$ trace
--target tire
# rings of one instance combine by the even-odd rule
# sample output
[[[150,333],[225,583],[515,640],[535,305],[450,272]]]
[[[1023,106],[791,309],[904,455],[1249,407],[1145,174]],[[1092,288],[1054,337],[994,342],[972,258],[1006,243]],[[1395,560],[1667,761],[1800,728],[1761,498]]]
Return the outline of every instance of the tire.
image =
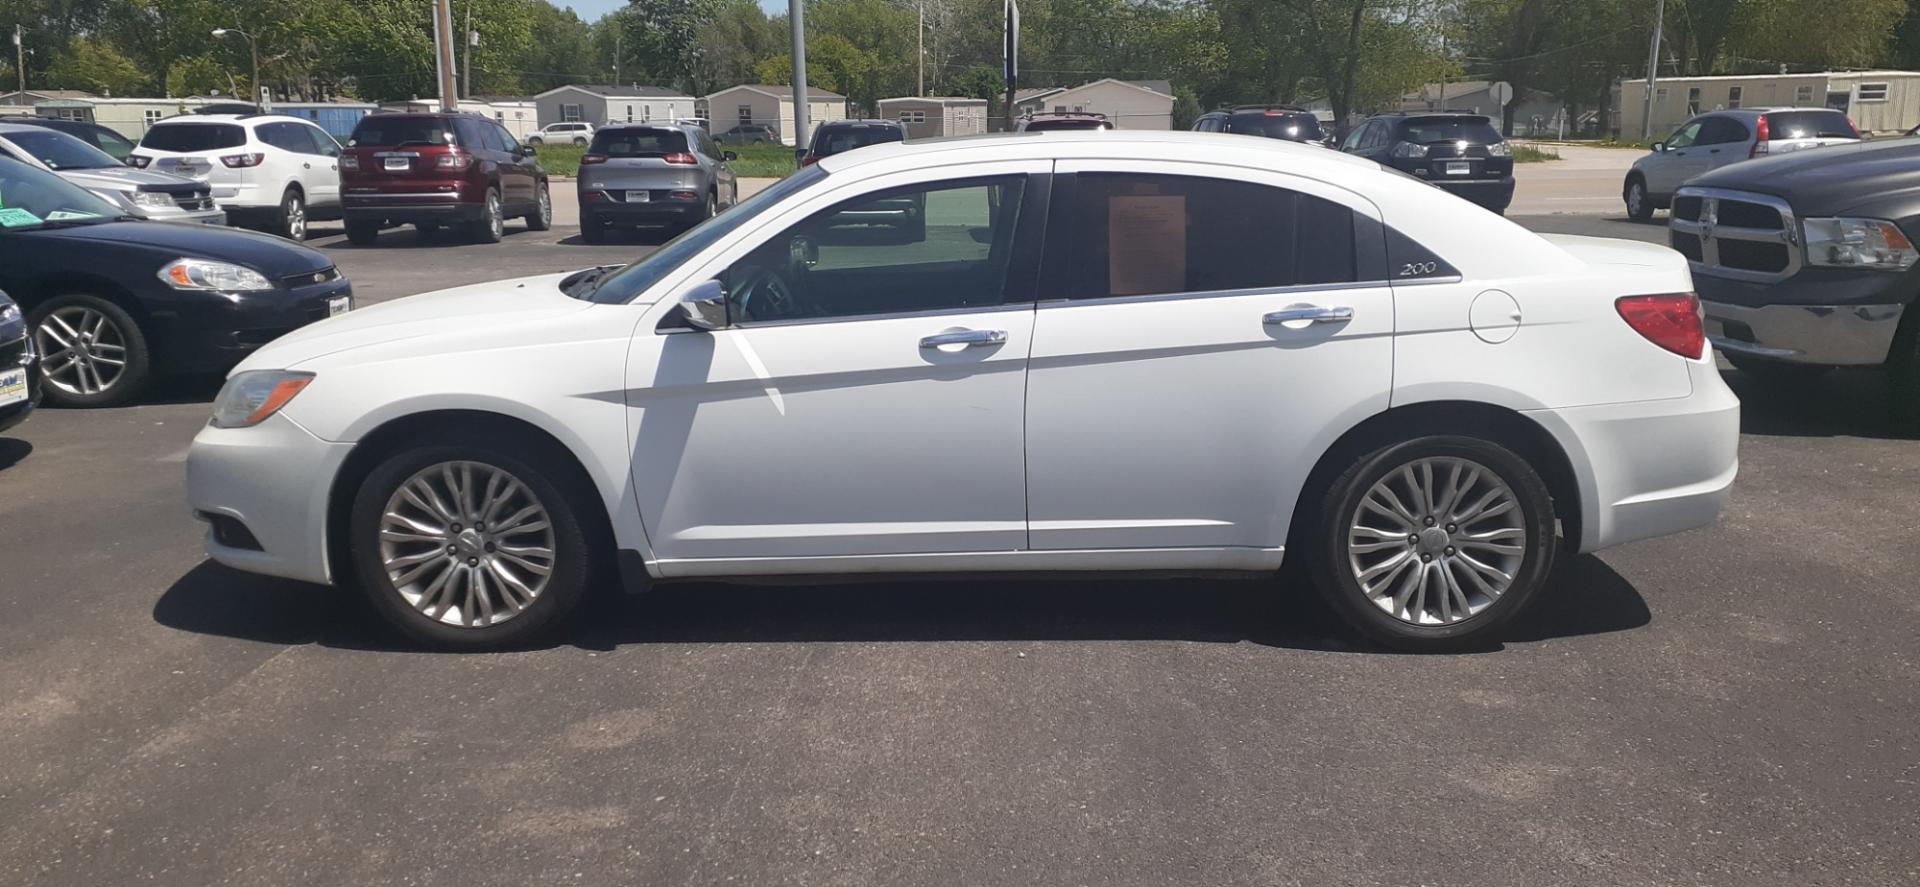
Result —
[[[537,146],[545,144],[543,138],[536,136],[532,136],[527,139],[527,144]]]
[[[388,624],[416,643],[437,649],[474,652],[515,648],[542,640],[564,625],[587,593],[594,559],[579,503],[593,501],[541,467],[556,464],[550,454],[507,437],[480,444],[423,443],[391,455],[373,469],[355,493],[349,517],[348,555],[354,577],[374,608]],[[470,473],[479,503],[470,511],[463,508],[440,468],[452,466],[455,480]],[[490,509],[486,504],[487,480],[499,471],[519,482],[519,488]],[[525,532],[486,531],[485,516],[501,522],[518,517]],[[528,507],[538,508],[548,518],[541,529],[538,512],[525,517]],[[416,492],[411,501],[398,491],[411,484]],[[431,500],[419,494],[423,486],[436,492]],[[537,569],[548,569],[543,583]]]
[[[571,142],[576,146],[584,147],[588,145],[588,140],[576,137]]]
[[[523,217],[528,230],[542,232],[550,230],[552,226],[552,202],[548,182],[538,182],[535,206],[532,212]]]
[[[470,224],[470,239],[476,243],[497,243],[502,239],[504,232],[504,221],[502,199],[498,187],[490,187],[486,193],[481,217]]]
[[[1303,543],[1313,583],[1334,610],[1365,637],[1390,648],[1410,652],[1445,652],[1484,647],[1537,594],[1550,572],[1557,545],[1553,501],[1539,473],[1509,449],[1480,438],[1440,434],[1389,444],[1359,457],[1328,484],[1303,515]],[[1428,487],[1443,506],[1448,486],[1479,472],[1449,508],[1424,508],[1401,472],[1404,468],[1424,479],[1424,467],[1433,471]],[[1413,517],[1412,523],[1394,515],[1391,501],[1376,491],[1383,484]],[[1465,602],[1466,616],[1457,616],[1456,601]],[[1386,510],[1362,507],[1372,500]],[[1499,575],[1510,577],[1501,591]]]
[[[1629,178],[1623,191],[1623,198],[1628,216],[1633,221],[1643,223],[1651,221],[1655,208],[1645,186],[1644,180],[1636,175]]]
[[[36,305],[27,315],[40,363],[44,396],[49,404],[73,407],[109,407],[127,404],[142,394],[152,381],[151,354],[143,329],[127,311],[111,301],[92,295],[74,294],[56,297]],[[85,346],[76,352],[76,341]],[[116,368],[110,361],[121,361]]]
[[[273,233],[296,242],[305,242],[307,231],[307,210],[303,194],[296,188],[289,187],[283,195],[282,199],[273,217]]]
[[[581,238],[584,243],[597,245],[605,242],[607,232],[604,223],[590,217],[583,217],[581,227]]]
[[[1817,381],[1831,372],[1833,367],[1775,361],[1722,352],[1730,364],[1743,373],[1763,383],[1783,385],[1806,385]]]
[[[356,246],[370,246],[377,243],[381,230],[379,222],[369,221],[348,221],[345,225],[347,237],[350,243]]]

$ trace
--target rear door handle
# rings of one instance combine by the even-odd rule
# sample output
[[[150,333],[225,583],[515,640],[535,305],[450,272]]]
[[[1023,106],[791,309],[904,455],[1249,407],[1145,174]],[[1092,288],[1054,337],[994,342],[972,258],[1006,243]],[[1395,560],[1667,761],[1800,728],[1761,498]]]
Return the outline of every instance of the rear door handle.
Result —
[[[980,345],[992,345],[1003,344],[1007,338],[1005,330],[960,330],[927,336],[920,339],[919,344],[920,348],[939,348],[945,346],[957,345],[969,347]]]
[[[1304,321],[1311,323],[1338,323],[1350,321],[1354,314],[1353,308],[1345,306],[1298,306],[1268,313],[1262,318],[1265,325],[1277,325]]]

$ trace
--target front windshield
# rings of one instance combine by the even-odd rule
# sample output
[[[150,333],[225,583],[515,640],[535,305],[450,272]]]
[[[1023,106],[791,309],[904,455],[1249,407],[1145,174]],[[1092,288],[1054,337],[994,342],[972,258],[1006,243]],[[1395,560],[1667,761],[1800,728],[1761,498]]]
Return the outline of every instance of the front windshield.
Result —
[[[51,130],[11,132],[0,136],[28,155],[33,157],[54,171],[65,170],[115,168],[123,165],[108,154],[71,135]]]
[[[120,215],[119,211],[87,192],[44,170],[10,158],[0,158],[0,230],[7,231],[45,227],[62,223],[86,223],[113,219]]]
[[[598,286],[582,296],[596,303],[619,304],[630,302],[687,260],[775,205],[824,178],[826,174],[819,166],[808,166],[780,182],[757,193],[717,216],[676,237],[651,255],[600,280]]]

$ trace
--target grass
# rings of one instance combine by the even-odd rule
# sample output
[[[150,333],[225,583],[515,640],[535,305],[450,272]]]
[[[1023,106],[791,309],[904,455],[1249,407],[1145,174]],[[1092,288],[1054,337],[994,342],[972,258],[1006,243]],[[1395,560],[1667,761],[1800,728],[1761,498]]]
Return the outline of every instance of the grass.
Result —
[[[739,156],[731,165],[736,175],[743,177],[760,177],[783,178],[794,173],[796,166],[792,148],[784,145],[761,145],[723,146],[724,150],[736,151]],[[573,177],[578,176],[579,162],[586,149],[569,144],[539,146],[537,156],[540,163],[550,175]]]
[[[1558,150],[1523,144],[1514,144],[1512,148],[1513,162],[1518,163],[1529,163],[1561,160]]]

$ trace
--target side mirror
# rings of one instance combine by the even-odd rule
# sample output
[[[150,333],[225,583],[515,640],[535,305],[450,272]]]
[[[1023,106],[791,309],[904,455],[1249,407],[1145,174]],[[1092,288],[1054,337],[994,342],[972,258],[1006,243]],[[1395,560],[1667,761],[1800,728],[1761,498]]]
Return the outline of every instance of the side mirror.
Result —
[[[678,326],[701,331],[712,331],[726,328],[729,324],[729,309],[726,289],[718,279],[710,279],[693,285],[679,293],[676,306]]]
[[[803,164],[804,159],[808,152],[807,148],[799,147],[794,150],[795,161],[797,165]]]
[[[531,144],[526,144],[521,146],[522,156],[527,157],[537,156],[538,152],[535,146]]]
[[[723,151],[722,156],[723,160],[729,162],[738,160],[738,156],[737,152],[731,151]]]
[[[1667,150],[1667,146],[1665,142],[1656,142],[1651,145],[1651,150],[1656,153],[1663,153]]]

